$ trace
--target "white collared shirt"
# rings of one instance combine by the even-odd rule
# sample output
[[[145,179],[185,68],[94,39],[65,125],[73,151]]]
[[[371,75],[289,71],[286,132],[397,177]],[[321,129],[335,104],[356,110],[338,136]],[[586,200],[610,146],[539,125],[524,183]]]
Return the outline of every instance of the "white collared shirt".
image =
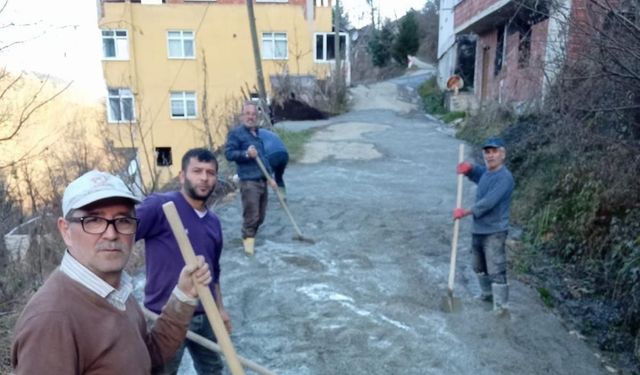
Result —
[[[71,278],[106,300],[119,310],[126,311],[126,302],[133,290],[133,281],[126,271],[122,271],[120,286],[116,289],[96,275],[70,255],[66,249],[59,269]],[[172,293],[182,302],[194,306],[198,304],[199,299],[190,297],[179,289],[177,284]]]
[[[116,289],[95,274],[79,262],[66,250],[63,257],[60,267],[61,271],[71,278],[106,300],[119,310],[126,311],[126,302],[133,290],[133,284],[132,279],[124,270],[122,273],[119,287]]]

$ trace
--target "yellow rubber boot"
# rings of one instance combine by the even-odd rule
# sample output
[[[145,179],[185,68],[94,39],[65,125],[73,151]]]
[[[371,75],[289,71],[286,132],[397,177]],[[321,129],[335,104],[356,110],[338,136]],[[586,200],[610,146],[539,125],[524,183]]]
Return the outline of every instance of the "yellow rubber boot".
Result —
[[[255,238],[249,237],[248,238],[244,238],[243,241],[244,250],[247,255],[253,255],[254,253]]]

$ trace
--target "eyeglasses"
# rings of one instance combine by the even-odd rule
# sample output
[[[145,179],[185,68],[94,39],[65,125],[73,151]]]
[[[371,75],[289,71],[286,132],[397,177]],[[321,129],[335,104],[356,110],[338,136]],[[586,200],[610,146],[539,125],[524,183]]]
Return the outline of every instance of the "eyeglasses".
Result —
[[[134,217],[122,217],[109,220],[109,219],[96,216],[86,216],[82,217],[72,217],[66,220],[70,222],[81,223],[83,231],[90,234],[103,234],[107,230],[109,225],[112,224],[117,232],[121,234],[128,235],[134,234],[138,226],[139,219]]]

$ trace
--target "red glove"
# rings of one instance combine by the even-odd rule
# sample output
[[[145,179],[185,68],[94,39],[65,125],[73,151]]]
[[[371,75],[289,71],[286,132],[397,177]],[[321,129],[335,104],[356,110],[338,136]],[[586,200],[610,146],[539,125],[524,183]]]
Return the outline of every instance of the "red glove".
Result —
[[[466,175],[471,172],[472,168],[473,168],[471,164],[467,162],[462,162],[457,165],[456,171],[459,175],[460,174]]]
[[[463,208],[455,208],[453,212],[453,216],[455,220],[457,220],[462,218],[467,215],[465,215],[465,209]]]

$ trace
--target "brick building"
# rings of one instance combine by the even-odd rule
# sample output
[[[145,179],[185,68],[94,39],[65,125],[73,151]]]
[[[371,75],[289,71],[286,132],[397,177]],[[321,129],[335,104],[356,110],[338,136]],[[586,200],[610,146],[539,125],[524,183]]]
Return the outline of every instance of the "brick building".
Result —
[[[442,10],[453,19],[453,27],[449,26],[456,41],[471,35],[475,41],[475,62],[471,76],[473,82],[466,82],[467,86],[471,86],[473,95],[482,103],[493,101],[519,107],[523,105],[534,105],[540,102],[548,86],[552,82],[561,66],[569,59],[576,59],[583,40],[570,26],[586,20],[584,0],[561,0],[553,3],[549,0],[534,1],[530,0],[515,1],[511,0],[454,0],[454,5]],[[447,74],[457,73],[455,64],[451,65],[452,58],[448,56],[445,68],[439,69]],[[451,40],[451,35],[446,36]]]

